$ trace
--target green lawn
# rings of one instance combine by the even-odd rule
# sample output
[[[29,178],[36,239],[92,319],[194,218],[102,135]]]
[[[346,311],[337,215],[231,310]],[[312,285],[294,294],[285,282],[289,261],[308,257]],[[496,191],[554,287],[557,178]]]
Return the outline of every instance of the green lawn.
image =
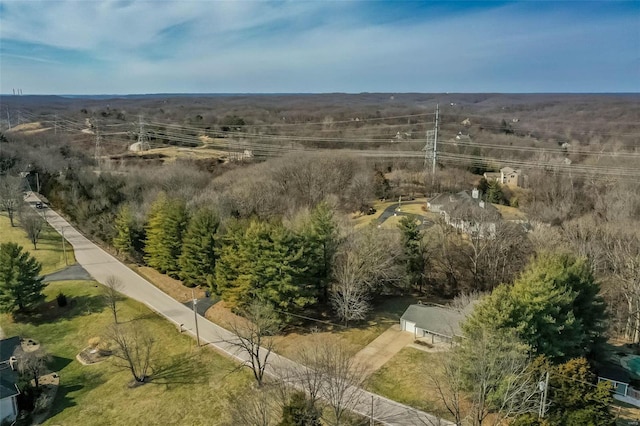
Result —
[[[391,399],[442,417],[450,420],[450,416],[445,410],[442,404],[438,399],[431,380],[431,374],[439,368],[438,361],[439,354],[425,352],[414,348],[406,347],[369,378],[365,387],[369,390]]]
[[[176,332],[176,328],[140,303],[127,299],[120,302],[119,317],[121,321],[138,321],[140,326],[152,334],[156,340],[156,350],[153,360],[154,373],[152,382],[133,389],[127,386],[132,378],[130,373],[119,368],[110,360],[94,365],[84,366],[76,360],[76,355],[87,346],[89,338],[102,335],[112,320],[110,311],[104,308],[98,284],[88,281],[51,282],[46,289],[47,301],[36,315],[16,320],[5,314],[0,315],[0,322],[7,336],[18,335],[37,339],[54,356],[50,368],[60,373],[61,387],[56,398],[51,416],[44,424],[53,425],[188,424],[220,424],[227,421],[225,405],[250,389],[254,382],[247,371],[234,371],[238,365],[208,348],[196,349],[194,339]],[[65,293],[73,306],[66,308],[58,308],[54,299],[59,292]]]
[[[34,250],[32,244],[27,237],[25,232],[19,225],[19,221],[16,214],[14,218],[15,227],[11,227],[9,219],[5,211],[0,217],[0,242],[14,242],[24,247],[24,249],[32,254],[43,265],[41,274],[45,275],[56,271],[66,267],[62,243],[62,237],[54,229],[47,225],[44,227],[37,245],[38,249]],[[68,264],[71,265],[76,263],[73,251],[71,246],[67,241],[66,246]]]

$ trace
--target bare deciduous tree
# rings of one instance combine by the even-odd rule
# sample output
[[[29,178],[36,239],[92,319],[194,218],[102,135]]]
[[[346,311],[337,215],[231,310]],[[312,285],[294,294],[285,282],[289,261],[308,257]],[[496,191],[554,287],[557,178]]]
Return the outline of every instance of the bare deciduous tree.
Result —
[[[229,426],[241,425],[254,426],[270,426],[278,424],[281,407],[278,401],[279,397],[277,389],[269,387],[263,387],[254,391],[235,396],[233,399],[228,401],[226,410],[229,414]]]
[[[225,342],[234,346],[243,357],[248,358],[243,365],[250,368],[259,387],[263,385],[265,371],[269,363],[269,358],[274,349],[274,341],[273,337],[281,330],[281,323],[279,319],[271,306],[261,302],[255,301],[241,311],[245,319],[244,321],[239,320],[228,324],[228,328],[236,337]]]
[[[494,425],[502,424],[505,419],[512,418],[525,413],[535,413],[539,408],[540,396],[539,380],[531,370],[526,347],[518,342],[515,336],[494,331],[483,330],[472,336],[468,336],[448,353],[442,355],[442,370],[433,375],[432,380],[440,399],[454,418],[456,424],[461,424],[466,421],[475,426],[481,426],[489,422]]]
[[[349,321],[364,319],[370,308],[369,302],[371,295],[374,291],[379,293],[390,287],[395,286],[402,281],[403,270],[399,260],[402,254],[400,243],[399,234],[395,229],[390,231],[370,227],[353,233],[347,237],[336,257],[333,274],[334,284],[331,291],[330,300],[337,314],[347,325]]]
[[[24,209],[20,212],[20,223],[22,227],[26,233],[34,248],[36,250],[40,235],[44,227],[44,219],[32,209],[28,208]]]
[[[14,225],[14,214],[19,209],[23,202],[22,191],[23,184],[21,178],[12,176],[2,176],[0,179],[0,209],[4,210],[7,212],[12,228]]]
[[[113,275],[109,275],[105,281],[102,296],[113,316],[115,324],[118,324],[118,315],[117,317],[118,310],[117,303],[120,299],[120,291],[122,288],[122,283],[120,279]]]
[[[155,341],[151,335],[141,328],[137,321],[126,324],[112,324],[108,330],[107,335],[109,339],[114,345],[113,356],[123,362],[116,365],[129,371],[136,382],[144,383],[149,376],[154,349]]]
[[[31,351],[20,348],[15,355],[17,360],[18,371],[23,374],[27,374],[33,378],[35,386],[35,388],[39,388],[39,378],[47,370],[47,363],[51,360],[51,356],[40,346],[38,349]]]

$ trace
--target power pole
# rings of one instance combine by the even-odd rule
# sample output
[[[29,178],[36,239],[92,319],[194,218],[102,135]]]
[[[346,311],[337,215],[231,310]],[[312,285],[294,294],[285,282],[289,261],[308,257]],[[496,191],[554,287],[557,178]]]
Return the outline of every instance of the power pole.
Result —
[[[150,148],[148,143],[144,129],[144,124],[142,120],[142,116],[139,116],[139,123],[138,138],[138,142],[140,149],[140,150],[145,151],[149,149]]]
[[[196,308],[197,304],[197,299],[196,299],[194,294],[194,290],[192,288],[192,301],[194,316],[195,327],[196,331],[197,343],[198,348],[200,345],[200,341],[198,325],[197,310]]]
[[[64,227],[62,227],[61,234],[62,238],[63,254],[64,252],[65,265],[68,266],[68,259],[66,249],[66,245],[64,233]]]
[[[9,108],[7,106],[6,110],[7,114],[7,118],[8,124],[9,129],[11,129],[11,125],[10,116]]]
[[[542,391],[540,408],[539,415],[540,418],[544,418],[545,414],[546,414],[547,398],[548,392],[549,376],[549,372],[547,371],[545,377],[546,375],[544,382],[542,380],[539,384],[539,387]]]
[[[99,170],[100,167],[100,153],[101,137],[100,133],[98,129],[97,122],[96,123],[94,127],[95,127],[95,147],[94,158],[98,167]]]
[[[437,104],[436,107],[435,123],[434,136],[433,150],[432,163],[432,185],[436,184],[435,183],[436,162],[437,156],[437,143],[438,137],[439,115],[439,104]]]
[[[371,399],[371,406],[370,421],[370,425],[373,426],[374,426],[375,422],[374,421],[374,397],[372,394]]]

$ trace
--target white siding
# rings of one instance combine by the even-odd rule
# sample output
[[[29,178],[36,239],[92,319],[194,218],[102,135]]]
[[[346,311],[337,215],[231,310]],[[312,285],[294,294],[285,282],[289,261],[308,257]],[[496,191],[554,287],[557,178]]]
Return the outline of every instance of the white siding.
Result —
[[[415,333],[415,323],[404,320],[402,320],[402,330],[416,334]]]
[[[15,400],[15,396],[13,397],[5,398],[0,401],[0,415],[2,418],[0,421],[3,421],[8,418],[10,422],[11,421],[15,420],[17,414],[16,409]]]

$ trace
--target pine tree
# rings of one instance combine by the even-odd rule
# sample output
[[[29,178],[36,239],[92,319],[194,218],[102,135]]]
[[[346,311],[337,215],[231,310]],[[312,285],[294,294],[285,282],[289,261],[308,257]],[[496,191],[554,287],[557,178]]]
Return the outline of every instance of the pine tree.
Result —
[[[605,326],[606,313],[603,300],[598,294],[599,288],[586,261],[562,254],[557,255],[543,254],[536,259],[512,286],[502,285],[496,288],[493,293],[478,304],[464,325],[465,332],[471,332],[486,325],[496,329],[511,329],[538,354],[544,355],[555,361],[563,361],[573,358],[592,354],[602,342],[602,336]]]
[[[216,287],[218,292],[231,307],[245,306],[253,300],[260,300],[273,306],[280,310],[289,312],[298,310],[315,303],[314,286],[306,277],[307,268],[304,261],[305,254],[301,239],[283,226],[253,221],[247,225],[237,224],[231,226],[222,240],[220,256],[216,264]]]
[[[180,270],[180,276],[186,286],[192,287],[206,284],[212,287],[217,255],[216,244],[216,235],[220,224],[219,219],[213,211],[206,209],[201,209],[191,218],[185,234],[181,255],[179,260]]]
[[[0,246],[0,309],[5,312],[24,311],[36,305],[44,300],[43,290],[46,285],[39,276],[41,269],[41,264],[33,257],[28,252],[24,252],[22,247],[14,243],[2,243]]]
[[[339,243],[337,225],[332,211],[329,205],[325,202],[320,202],[311,213],[310,222],[308,227],[302,234],[308,253],[306,257],[308,265],[308,273],[310,277],[315,283],[317,290],[317,295],[322,301],[326,303],[328,299],[330,278],[332,273],[332,267],[335,254]]]
[[[400,221],[398,225],[401,231],[404,250],[403,257],[403,262],[405,265],[407,285],[408,288],[417,284],[422,288],[425,272],[426,265],[425,248],[422,240],[423,236],[422,232],[415,218],[408,216],[404,216]]]
[[[183,233],[186,227],[187,219],[187,213],[184,201],[177,199],[170,199],[163,193],[161,193],[151,207],[151,211],[146,229],[147,235],[145,249],[146,255],[145,259],[148,265],[156,269],[173,277],[178,277],[179,266],[178,261],[181,253]]]
[[[129,206],[127,205],[122,205],[118,211],[115,218],[115,228],[116,234],[112,241],[113,245],[119,253],[121,253],[127,256],[131,256],[135,253],[134,246],[134,219]]]

